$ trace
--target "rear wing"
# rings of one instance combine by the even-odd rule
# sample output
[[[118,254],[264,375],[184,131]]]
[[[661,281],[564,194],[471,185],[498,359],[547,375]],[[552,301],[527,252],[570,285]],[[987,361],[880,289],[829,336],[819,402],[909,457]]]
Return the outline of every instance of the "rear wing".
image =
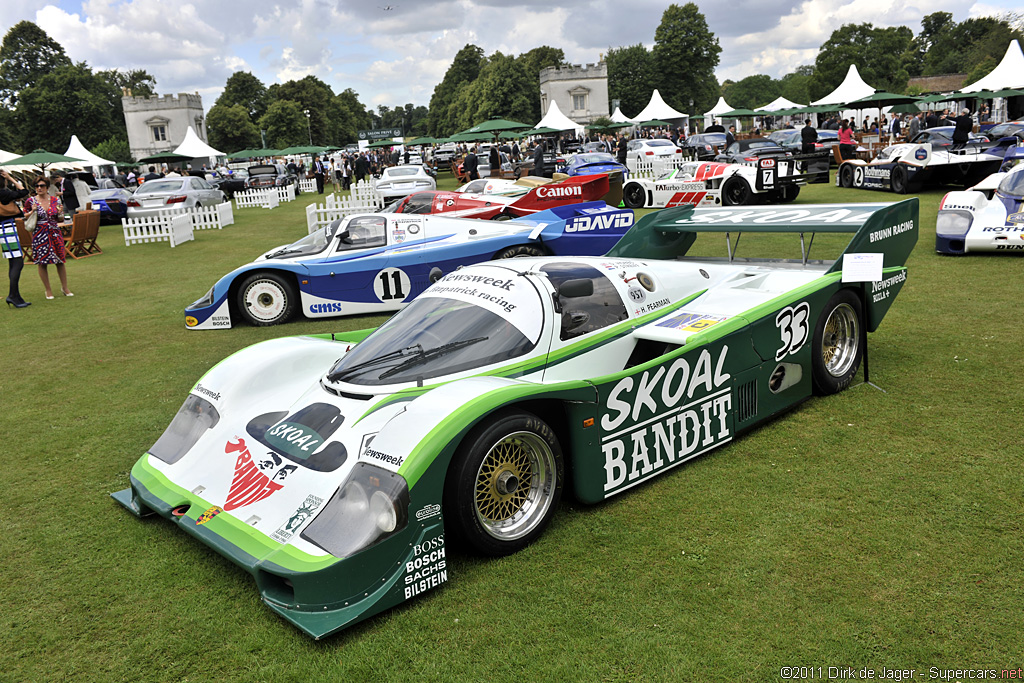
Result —
[[[917,241],[919,228],[919,201],[914,197],[896,203],[826,204],[780,207],[771,205],[742,207],[696,209],[689,206],[666,209],[644,215],[609,252],[606,256],[640,259],[672,260],[684,257],[699,233],[725,233],[730,261],[737,260],[731,235],[736,235],[736,247],[743,232],[773,233],[794,233],[800,235],[801,263],[807,265],[809,249],[816,233],[851,233],[853,237],[842,253],[883,253],[883,268],[903,266]],[[842,254],[826,271],[830,273],[842,272],[843,258]]]
[[[542,211],[559,205],[600,200],[609,191],[609,178],[607,174],[573,176],[563,180],[533,187],[522,197],[508,205],[509,213],[520,216]]]
[[[801,154],[795,154],[787,158],[780,159],[780,161],[792,163],[792,175],[808,184],[829,184],[829,172],[832,154],[826,151]]]

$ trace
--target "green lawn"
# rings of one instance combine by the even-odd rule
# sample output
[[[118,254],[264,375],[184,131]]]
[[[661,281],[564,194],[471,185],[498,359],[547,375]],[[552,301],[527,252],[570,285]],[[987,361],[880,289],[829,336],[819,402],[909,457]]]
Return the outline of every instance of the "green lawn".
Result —
[[[237,224],[172,249],[166,243],[125,246],[118,225],[101,229],[102,255],[67,264],[74,297],[46,301],[33,266],[26,267],[21,288],[32,307],[0,311],[7,370],[0,383],[3,480],[0,520],[0,682],[12,681],[778,681],[781,666],[835,667],[916,668],[927,680],[929,667],[1005,669],[1022,665],[1021,615],[1024,610],[1021,395],[1024,378],[1021,308],[1024,259],[1012,256],[942,257],[934,253],[934,226],[941,190],[921,194],[921,239],[909,262],[910,277],[879,331],[870,337],[871,378],[884,392],[862,384],[831,398],[816,399],[719,450],[599,506],[584,506],[568,499],[539,543],[499,561],[450,556],[449,584],[322,642],[313,642],[262,605],[250,576],[160,518],[135,519],[108,496],[127,485],[130,466],[159,436],[196,380],[217,361],[254,342],[279,336],[377,326],[384,317],[295,322],[284,327],[190,333],[183,325],[183,306],[201,296],[221,275],[267,249],[305,235],[306,195],[277,209],[236,211]],[[804,189],[800,203],[887,201],[895,196],[821,185]]]

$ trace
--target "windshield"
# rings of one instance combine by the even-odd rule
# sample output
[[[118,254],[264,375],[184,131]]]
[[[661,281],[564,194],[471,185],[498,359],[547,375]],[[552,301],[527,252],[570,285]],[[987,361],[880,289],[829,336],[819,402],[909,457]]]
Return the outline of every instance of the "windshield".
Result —
[[[656,139],[646,140],[646,145],[650,147],[659,147],[666,146],[670,147],[675,146],[670,140]]]
[[[578,154],[576,157],[577,162],[582,164],[616,163],[616,159],[611,154],[605,153],[587,153],[585,154]]]
[[[385,175],[387,178],[396,177],[402,177],[415,176],[419,174],[419,169],[414,167],[394,167],[385,170]]]
[[[156,181],[149,181],[140,186],[136,193],[140,195],[147,194],[156,194],[176,192],[182,189],[183,180],[158,180]]]
[[[267,255],[267,258],[291,258],[297,256],[306,256],[320,253],[330,243],[343,219],[339,219],[289,245],[283,247]]]
[[[522,356],[532,350],[540,340],[544,317],[543,299],[530,279],[504,266],[480,265],[450,273],[433,285],[340,360],[328,375],[328,380],[367,385],[380,385],[410,382],[463,372]]]
[[[1005,196],[1017,198],[1024,198],[1024,166],[1017,166],[1013,172],[1009,172],[1000,182],[998,186],[998,193]]]

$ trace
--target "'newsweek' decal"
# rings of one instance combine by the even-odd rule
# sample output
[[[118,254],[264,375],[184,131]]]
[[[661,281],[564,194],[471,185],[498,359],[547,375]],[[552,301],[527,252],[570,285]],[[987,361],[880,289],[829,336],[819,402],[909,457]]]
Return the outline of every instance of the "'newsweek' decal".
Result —
[[[536,343],[540,336],[543,317],[539,299],[535,289],[526,279],[507,269],[484,266],[458,270],[447,275],[425,291],[420,297],[443,297],[474,304],[499,316],[514,326],[532,342]]]

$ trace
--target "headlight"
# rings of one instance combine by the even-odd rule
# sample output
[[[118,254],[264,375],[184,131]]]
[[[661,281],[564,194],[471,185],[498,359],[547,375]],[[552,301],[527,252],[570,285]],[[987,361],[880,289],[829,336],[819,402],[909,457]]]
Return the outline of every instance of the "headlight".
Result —
[[[958,210],[939,210],[936,225],[936,232],[937,236],[948,239],[961,239],[965,237],[969,230],[973,219],[971,214],[967,212]]]
[[[211,287],[209,291],[205,295],[188,306],[186,310],[207,307],[213,304],[214,298],[214,288]]]
[[[349,477],[313,521],[308,524],[300,537],[339,558],[347,557],[372,546],[405,527],[408,521],[409,496],[407,483],[400,475],[363,462],[358,462]]]
[[[158,440],[148,451],[152,455],[169,464],[175,463],[189,451],[203,434],[219,422],[220,416],[215,407],[205,399],[193,394],[188,397],[170,424]]]

